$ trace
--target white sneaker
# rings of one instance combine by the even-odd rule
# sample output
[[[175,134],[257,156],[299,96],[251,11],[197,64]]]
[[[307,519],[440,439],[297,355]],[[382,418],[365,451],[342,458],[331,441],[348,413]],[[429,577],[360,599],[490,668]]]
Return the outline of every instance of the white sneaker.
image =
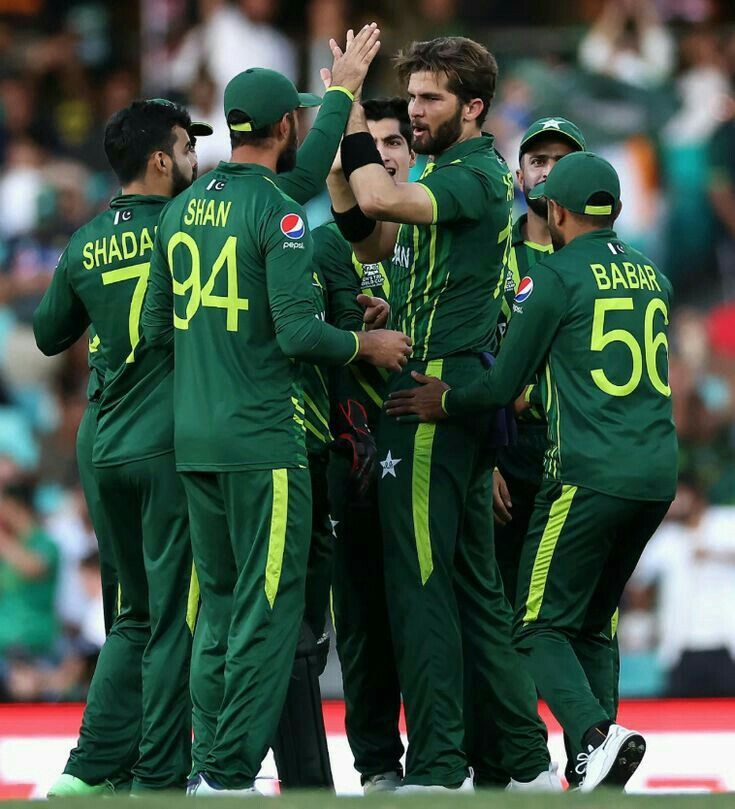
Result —
[[[436,793],[467,794],[473,794],[475,791],[472,776],[470,776],[458,787],[453,788],[440,785],[407,785],[401,786],[396,789],[396,794],[405,795],[413,794]]]
[[[366,777],[363,784],[363,791],[365,795],[386,792],[392,792],[401,786],[402,780],[399,774],[395,771],[390,771],[373,775]]]
[[[577,772],[583,776],[580,792],[590,792],[600,785],[624,787],[627,782],[637,769],[646,751],[646,742],[640,733],[628,729],[612,723],[605,739],[598,747],[578,755]]]
[[[530,782],[523,782],[512,779],[505,789],[509,791],[542,792],[548,793],[551,792],[562,792],[563,788],[561,780],[558,774],[558,764],[552,761],[547,770],[543,771]]]
[[[254,787],[238,789],[229,789],[217,786],[215,782],[208,780],[206,776],[200,773],[194,778],[189,781],[186,792],[187,797],[248,797],[260,794]]]

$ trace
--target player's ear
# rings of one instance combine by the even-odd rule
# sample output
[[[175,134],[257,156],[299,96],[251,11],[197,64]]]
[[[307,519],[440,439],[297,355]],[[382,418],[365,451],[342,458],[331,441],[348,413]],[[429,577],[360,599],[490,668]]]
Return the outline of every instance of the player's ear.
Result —
[[[152,165],[155,171],[161,174],[165,175],[168,173],[167,154],[160,149],[152,154],[149,160],[149,165]]]
[[[524,190],[524,176],[523,171],[520,167],[516,172],[516,177],[518,181],[519,187],[522,193]]]
[[[290,128],[292,124],[291,119],[291,113],[287,112],[283,116],[278,123],[278,140],[288,140]]]
[[[613,223],[615,223],[620,215],[623,206],[622,201],[619,201],[617,209],[614,214],[613,219]]]
[[[464,119],[468,121],[475,121],[483,112],[485,105],[482,99],[476,98],[471,100],[464,105],[465,111]]]
[[[413,149],[409,149],[409,168],[413,168],[415,166],[416,160],[416,154]]]

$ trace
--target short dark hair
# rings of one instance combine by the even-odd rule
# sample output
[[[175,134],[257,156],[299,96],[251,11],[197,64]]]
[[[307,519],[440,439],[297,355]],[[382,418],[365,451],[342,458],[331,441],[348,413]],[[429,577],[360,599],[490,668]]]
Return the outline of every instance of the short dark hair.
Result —
[[[233,149],[247,145],[257,148],[261,148],[265,146],[270,139],[275,136],[276,128],[279,121],[261,128],[248,131],[229,130],[231,147]],[[237,124],[250,123],[251,119],[244,112],[237,110],[232,110],[227,116],[227,121],[228,125]],[[293,119],[293,111],[286,113]]]
[[[412,149],[413,137],[413,132],[408,111],[408,100],[396,96],[390,98],[384,97],[363,101],[362,104],[367,121],[378,121],[390,118],[398,120],[400,134],[405,140],[409,148]]]
[[[141,177],[145,173],[146,165],[151,154],[160,150],[171,156],[174,140],[173,127],[179,126],[188,132],[191,125],[191,119],[185,108],[172,102],[146,101],[134,101],[130,106],[113,114],[106,126],[104,138],[104,147],[109,162],[118,179],[123,185]]]
[[[483,101],[484,108],[477,120],[478,125],[482,125],[486,118],[491,101],[494,97],[498,74],[498,67],[494,56],[482,45],[468,38],[462,37],[440,37],[429,41],[413,42],[408,50],[399,52],[394,61],[399,77],[403,82],[407,82],[413,73],[425,71],[437,74],[446,74],[448,82],[447,88],[465,104],[476,97]]]

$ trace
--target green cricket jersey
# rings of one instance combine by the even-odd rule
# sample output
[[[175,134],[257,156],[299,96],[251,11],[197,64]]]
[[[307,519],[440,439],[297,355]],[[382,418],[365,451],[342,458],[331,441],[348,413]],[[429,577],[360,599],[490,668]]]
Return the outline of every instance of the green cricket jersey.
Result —
[[[478,353],[490,349],[502,302],[505,266],[510,242],[513,181],[506,164],[495,150],[493,136],[484,134],[452,146],[427,166],[419,182],[428,190],[434,209],[433,223],[429,225],[400,225],[390,271],[391,295],[391,325],[413,338],[413,359],[430,360],[468,352]]]
[[[96,466],[108,466],[154,456],[173,449],[173,424],[171,403],[173,399],[173,358],[169,345],[152,345],[143,338],[135,349],[135,362],[124,365],[108,377],[103,396],[95,443],[93,460]],[[303,204],[322,190],[351,108],[351,97],[339,88],[326,92],[317,117],[297,154],[297,164],[292,171],[280,174],[273,180],[288,196]],[[207,175],[211,181],[216,174]]]
[[[340,329],[362,330],[363,311],[356,300],[357,295],[362,293],[387,299],[389,294],[387,272],[382,264],[363,264],[355,258],[351,245],[344,238],[335,223],[329,222],[315,229],[312,234],[314,242],[314,268],[316,289],[321,291],[327,321]],[[336,400],[354,399],[361,402],[366,408],[371,426],[376,423],[384,397],[383,390],[388,372],[365,363],[357,362],[343,368],[331,368],[328,377],[324,370],[308,364],[304,364],[304,382],[307,437],[307,449],[318,452],[329,440],[328,433],[324,429],[328,424],[330,408],[329,389]]]
[[[610,495],[639,500],[668,500],[674,497],[677,474],[677,445],[668,379],[668,347],[667,330],[671,299],[671,284],[647,257],[621,242],[613,230],[599,230],[578,237],[561,250],[537,263],[520,283],[513,305],[513,315],[495,367],[472,385],[445,394],[445,410],[451,415],[489,410],[510,403],[536,373],[540,373],[544,407],[549,423],[544,476],[565,484],[578,485]]]
[[[131,353],[139,338],[140,314],[150,266],[150,257],[159,214],[169,199],[158,196],[120,195],[112,199],[109,208],[74,233],[60,259],[51,282],[34,315],[34,331],[39,348],[46,354],[57,354],[67,349],[92,325],[89,348],[90,379],[87,387],[90,400],[98,395],[108,369],[114,369],[132,359]]]
[[[356,333],[337,330],[320,319],[315,308],[312,283],[313,246],[303,210],[277,186],[277,175],[261,165],[223,162],[168,204],[160,218],[142,320],[145,339],[152,345],[175,344],[174,395],[174,444],[179,471],[250,470],[306,466],[303,397],[299,370],[292,358],[327,364],[346,364],[356,357],[359,345]]]
[[[533,404],[517,418],[517,438],[513,447],[501,448],[498,453],[497,464],[503,474],[507,474],[519,479],[540,485],[543,477],[543,465],[545,452],[548,444],[546,418],[541,406]],[[553,246],[539,244],[525,240],[523,236],[523,229],[528,217],[524,213],[514,224],[511,235],[511,248],[509,252],[503,300],[496,333],[497,341],[492,353],[497,354],[512,314],[513,301],[520,281],[536,263],[553,252]],[[532,396],[532,391],[528,390],[528,396]]]

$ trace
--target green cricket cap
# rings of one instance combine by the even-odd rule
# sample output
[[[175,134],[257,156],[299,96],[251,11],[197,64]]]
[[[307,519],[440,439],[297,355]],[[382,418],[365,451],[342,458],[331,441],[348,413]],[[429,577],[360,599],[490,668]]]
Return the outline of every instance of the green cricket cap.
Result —
[[[198,136],[207,136],[213,134],[213,128],[209,123],[198,121],[192,121],[188,131],[190,135]],[[172,107],[180,107],[169,99],[161,98],[146,99],[150,103],[154,103]]]
[[[529,193],[531,200],[545,197],[554,201],[563,207],[573,212],[589,215],[609,216],[618,209],[620,202],[620,180],[614,168],[607,160],[591,152],[582,151],[568,154],[559,160],[550,171],[546,181],[535,186]]]
[[[282,74],[266,68],[250,68],[238,74],[227,84],[224,94],[224,111],[227,118],[231,112],[237,111],[243,114],[250,120],[246,123],[228,124],[230,129],[236,131],[253,131],[273,124],[280,120],[284,114],[298,108],[319,106],[322,100],[319,96],[309,93],[299,93],[292,82]]]
[[[577,152],[586,150],[586,141],[580,129],[572,122],[567,119],[559,117],[546,117],[534,121],[528,128],[522,138],[519,153],[519,159],[527,151],[535,140],[545,137],[553,137],[568,141]]]

